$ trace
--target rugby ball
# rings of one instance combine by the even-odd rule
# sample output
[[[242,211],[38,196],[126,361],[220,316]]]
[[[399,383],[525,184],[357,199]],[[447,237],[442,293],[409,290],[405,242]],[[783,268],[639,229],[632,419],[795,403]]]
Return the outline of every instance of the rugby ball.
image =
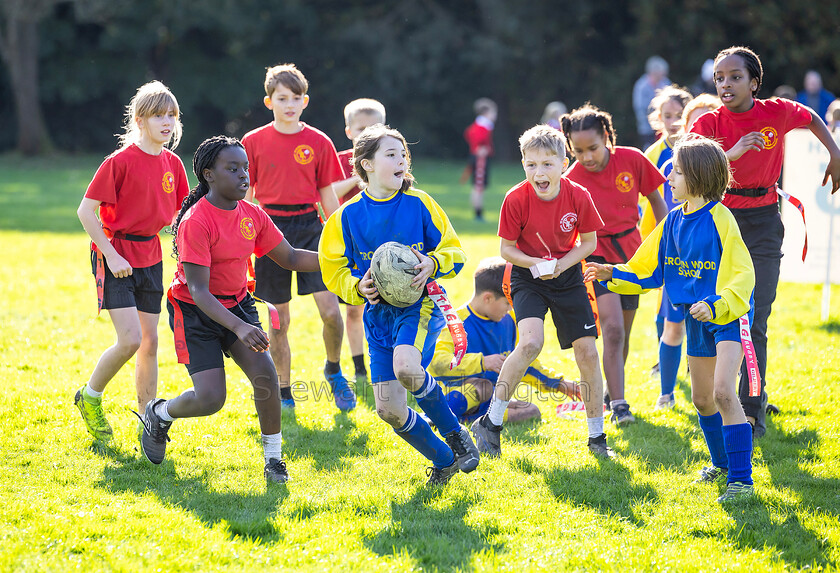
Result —
[[[394,306],[402,308],[410,306],[419,300],[424,291],[411,286],[412,281],[419,271],[414,268],[420,261],[410,248],[397,242],[391,241],[380,245],[373,254],[371,261],[371,276],[381,298],[386,302]]]

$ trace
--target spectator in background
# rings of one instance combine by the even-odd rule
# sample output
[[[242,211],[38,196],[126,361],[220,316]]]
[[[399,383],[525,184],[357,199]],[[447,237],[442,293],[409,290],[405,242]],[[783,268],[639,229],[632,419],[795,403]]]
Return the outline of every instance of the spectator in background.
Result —
[[[559,118],[567,113],[567,107],[563,102],[557,101],[552,101],[546,105],[540,123],[548,125],[556,129],[560,130],[562,129],[560,123]]]
[[[825,117],[829,106],[835,98],[833,94],[824,88],[821,76],[816,70],[810,70],[805,74],[804,81],[804,90],[798,93],[796,100],[800,103],[808,106],[814,110],[820,118]]]
[[[706,59],[701,68],[701,72],[695,82],[691,87],[691,93],[695,97],[705,93],[716,95],[716,89],[713,81],[714,63],[713,59]]]
[[[840,128],[840,98],[833,101],[829,106],[825,117],[828,128],[833,133]]]
[[[668,63],[661,56],[651,56],[646,62],[644,74],[635,83],[633,89],[633,107],[637,123],[637,130],[640,140],[640,148],[645,149],[655,142],[656,134],[650,124],[648,118],[651,111],[649,107],[657,91],[671,84],[667,76],[669,71]]]
[[[792,101],[796,101],[797,95],[795,88],[789,85],[784,84],[779,86],[775,89],[773,93],[773,97],[779,98],[783,98],[788,99]]]

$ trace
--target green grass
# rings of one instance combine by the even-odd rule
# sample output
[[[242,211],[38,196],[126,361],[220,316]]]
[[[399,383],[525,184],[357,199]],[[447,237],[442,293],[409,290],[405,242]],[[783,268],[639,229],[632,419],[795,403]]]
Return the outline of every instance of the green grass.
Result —
[[[675,411],[653,412],[659,385],[647,375],[656,358],[653,296],[643,297],[627,367],[627,392],[639,422],[619,432],[608,425],[608,437],[620,457],[600,462],[586,453],[584,419],[566,420],[553,415],[554,402],[535,396],[544,420],[505,428],[502,459],[484,461],[475,473],[457,476],[446,489],[425,490],[424,461],[377,418],[369,391],[352,414],[339,414],[327,398],[312,399],[323,358],[317,313],[310,298],[293,300],[293,378],[310,399],[299,400],[296,417],[284,419],[284,454],[294,481],[267,491],[263,481],[259,434],[248,382],[234,364],[228,362],[228,402],[218,415],[175,423],[165,463],[153,468],[136,449],[132,361],[109,386],[104,403],[116,435],[113,449],[93,448],[71,400],[114,335],[108,318],[95,318],[95,294],[87,254],[87,242],[74,211],[99,158],[74,158],[35,162],[3,157],[0,162],[0,242],[8,262],[0,268],[0,374],[5,385],[0,401],[0,498],[0,570],[375,570],[506,571],[571,569],[774,570],[813,568],[835,569],[840,561],[840,457],[838,411],[840,289],[833,289],[832,322],[819,322],[819,286],[782,284],[771,321],[769,389],[782,414],[769,420],[768,435],[757,443],[754,456],[755,500],[729,507],[717,505],[718,487],[690,483],[707,456],[686,382],[681,375]],[[480,258],[497,253],[494,224],[472,222],[466,185],[457,185],[462,165],[420,161],[415,168],[419,183],[443,204],[460,233],[471,260],[459,278],[445,283],[454,301],[463,302],[471,292],[470,276]],[[171,332],[161,320],[159,396],[170,397],[190,386],[186,371],[176,363]],[[505,189],[521,178],[518,166],[495,166],[487,212],[496,213]],[[573,357],[548,336],[543,360],[576,378]],[[173,262],[166,257],[165,277],[171,276]],[[345,351],[344,372],[353,372]]]

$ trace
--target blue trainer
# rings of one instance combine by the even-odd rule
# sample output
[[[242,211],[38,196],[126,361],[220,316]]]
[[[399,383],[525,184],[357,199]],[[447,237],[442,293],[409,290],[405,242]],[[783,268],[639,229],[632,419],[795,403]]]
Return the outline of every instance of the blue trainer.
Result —
[[[328,375],[325,372],[325,376],[333,392],[336,406],[339,410],[344,412],[352,410],[356,407],[356,398],[355,394],[349,385],[348,381],[340,370],[336,373]]]
[[[294,398],[289,398],[285,399],[281,399],[281,408],[284,409],[290,410],[295,408],[296,404]]]

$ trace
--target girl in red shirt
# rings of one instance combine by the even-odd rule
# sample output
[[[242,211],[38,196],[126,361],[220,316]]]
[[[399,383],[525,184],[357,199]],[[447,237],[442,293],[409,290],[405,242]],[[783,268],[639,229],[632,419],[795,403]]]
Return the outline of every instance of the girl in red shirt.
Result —
[[[655,166],[636,148],[615,146],[616,137],[610,114],[590,105],[586,105],[561,118],[561,125],[569,146],[577,161],[567,174],[569,179],[585,187],[589,192],[605,224],[597,234],[597,248],[586,260],[601,263],[618,264],[627,262],[642,242],[637,225],[639,221],[638,203],[640,194],[647,198],[658,223],[668,212],[662,196],[656,190],[666,180]],[[629,337],[638,304],[638,296],[615,294],[595,282],[595,291],[603,340],[603,366],[614,423],[619,426],[635,421],[624,396],[624,366],[629,350]]]
[[[250,185],[247,154],[238,139],[218,136],[204,141],[195,152],[193,167],[199,182],[184,202],[173,227],[175,236],[173,243],[178,262],[167,305],[179,360],[186,365],[194,386],[171,400],[158,399],[148,404],[143,418],[144,430],[141,442],[144,454],[152,463],[159,464],[164,458],[169,429],[174,419],[211,415],[220,410],[226,399],[224,355],[231,357],[252,382],[264,449],[265,464],[264,475],[269,483],[287,481],[288,476],[281,452],[281,405],[277,373],[268,348],[268,339],[260,324],[254,301],[248,290],[247,267],[251,254],[265,255],[286,269],[317,273],[319,267],[316,252],[292,248],[262,209],[244,199]]]
[[[751,256],[756,273],[755,312],[751,330],[762,386],[761,396],[749,396],[749,377],[744,363],[741,369],[739,396],[748,420],[754,427],[754,437],[764,436],[767,395],[764,389],[767,359],[767,324],[779,279],[781,252],[784,230],[779,211],[777,185],[784,157],[784,136],[789,130],[807,126],[829,151],[830,157],[822,184],[832,179],[832,194],[840,187],[840,151],[822,119],[808,107],[783,98],[759,99],[755,97],[761,87],[763,71],[760,59],[751,49],[743,47],[732,47],[719,52],[715,60],[713,79],[723,106],[698,118],[691,131],[718,141],[726,151],[732,167],[733,181],[722,202],[734,215]]]
[[[189,191],[187,178],[182,162],[167,146],[174,150],[180,139],[182,130],[178,103],[173,94],[162,83],[155,81],[140,87],[127,108],[125,132],[120,139],[121,147],[104,160],[94,176],[77,211],[82,224],[92,241],[92,260],[96,279],[100,310],[107,308],[117,334],[117,341],[102,354],[86,385],[77,391],[74,400],[91,435],[101,441],[110,441],[113,433],[102,408],[102,395],[106,386],[128,360],[136,354],[135,381],[139,409],[156,395],[158,370],[157,357],[157,329],[163,292],[162,275],[162,254],[158,233],[171,222]]]

